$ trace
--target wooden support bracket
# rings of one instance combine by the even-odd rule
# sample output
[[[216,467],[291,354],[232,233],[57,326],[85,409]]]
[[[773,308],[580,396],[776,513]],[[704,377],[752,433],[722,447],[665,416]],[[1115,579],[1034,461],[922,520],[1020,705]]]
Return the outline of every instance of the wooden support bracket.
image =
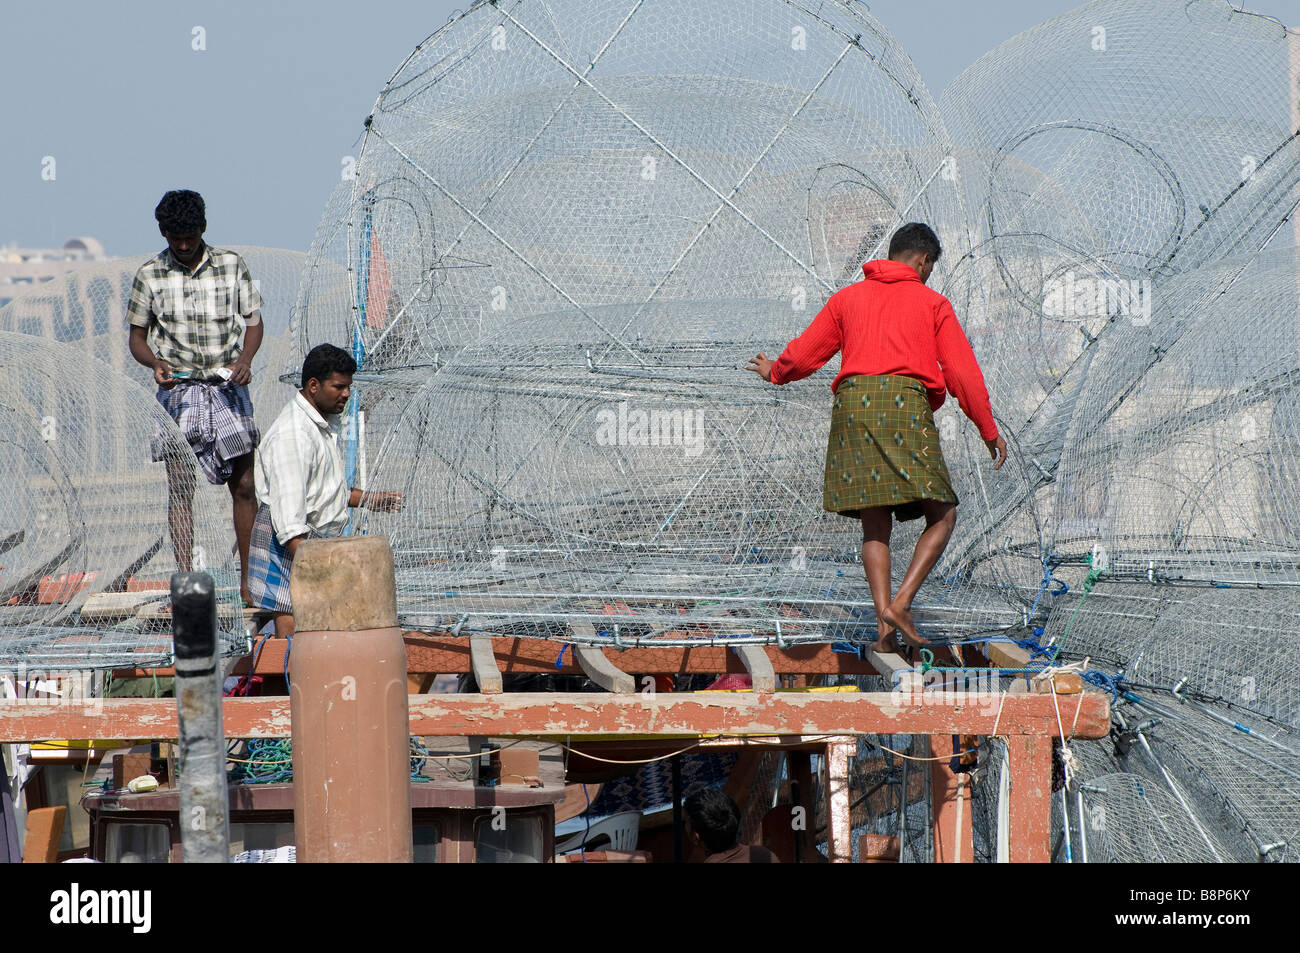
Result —
[[[776,685],[776,676],[772,662],[762,646],[750,644],[742,644],[735,647],[751,677],[752,688],[755,692],[768,693],[775,691]]]
[[[494,654],[491,637],[474,635],[469,638],[472,671],[481,694],[499,694],[503,692],[503,681]]]
[[[574,656],[584,673],[595,683],[607,691],[617,694],[630,694],[635,692],[636,686],[633,676],[625,672],[608,659],[600,647],[587,644],[574,643],[573,648]],[[580,621],[570,623],[570,628],[576,635],[586,638],[593,638],[595,634],[594,628],[589,622]]]

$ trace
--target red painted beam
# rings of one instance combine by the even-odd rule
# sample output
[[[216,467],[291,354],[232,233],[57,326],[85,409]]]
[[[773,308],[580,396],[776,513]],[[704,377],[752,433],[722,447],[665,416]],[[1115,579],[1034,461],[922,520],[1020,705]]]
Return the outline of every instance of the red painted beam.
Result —
[[[1009,799],[1009,861],[1014,862],[1028,862],[1045,863],[1050,861],[1052,754],[1051,737],[1024,735],[1007,738],[1010,771],[1012,780]]]
[[[508,693],[500,695],[451,694],[410,696],[410,733],[419,736],[453,736],[468,735],[569,737],[623,735],[695,736],[719,735],[990,734],[996,725],[1000,735],[1038,734],[1046,738],[1057,734],[1057,716],[1051,695],[1015,695],[992,703],[920,704],[911,696],[896,697],[888,693],[784,692],[763,695],[745,692],[618,695],[590,693]],[[47,699],[0,701],[0,742],[38,741],[53,738],[176,738],[176,702],[172,699],[113,699],[91,699],[78,704],[53,704]],[[227,737],[289,737],[290,729],[289,699],[281,698],[225,698],[223,705]],[[1109,728],[1109,698],[1101,693],[1059,697],[1061,723],[1075,726],[1075,737],[1103,738]],[[1030,761],[1036,767],[1042,756],[1040,751]]]
[[[954,772],[950,766],[955,747],[952,736],[930,736],[930,756],[945,759],[930,762],[934,842],[934,861],[943,863],[962,862],[973,862],[973,836],[971,802],[971,789],[967,775]]]

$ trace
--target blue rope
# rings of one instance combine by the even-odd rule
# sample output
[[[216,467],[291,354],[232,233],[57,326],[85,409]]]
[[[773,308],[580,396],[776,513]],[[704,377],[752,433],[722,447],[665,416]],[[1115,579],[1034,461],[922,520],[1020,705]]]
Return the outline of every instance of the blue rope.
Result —
[[[1059,651],[1059,646],[1044,647],[1037,641],[1037,637],[1043,635],[1045,631],[1043,627],[1034,628],[1034,636],[1024,639],[1012,640],[1015,644],[1031,653],[1031,660],[1045,658],[1049,664],[1054,662]]]
[[[286,688],[290,687],[288,672],[288,666],[292,643],[292,636],[288,636],[287,641],[286,650],[283,663],[282,673],[286,683]]]
[[[410,748],[410,781],[415,782],[431,782],[433,778],[423,775],[422,771],[428,758],[431,756],[431,752],[415,737],[411,735],[409,744]]]
[[[1029,613],[1029,619],[1033,618],[1042,595],[1050,583],[1054,582],[1062,587],[1058,590],[1054,590],[1051,594],[1053,597],[1065,594],[1069,591],[1069,585],[1054,577],[1053,570],[1061,566],[1062,562],[1057,553],[1050,553],[1043,558],[1044,573],[1043,578]]]
[[[1122,675],[1110,676],[1099,670],[1092,669],[1083,673],[1082,678],[1086,681],[1110,692],[1112,704],[1118,703],[1121,690],[1119,683],[1124,680]]]
[[[562,663],[565,651],[571,648],[570,644],[566,643],[562,645],[560,652],[555,661],[554,666],[557,669],[562,667]]]

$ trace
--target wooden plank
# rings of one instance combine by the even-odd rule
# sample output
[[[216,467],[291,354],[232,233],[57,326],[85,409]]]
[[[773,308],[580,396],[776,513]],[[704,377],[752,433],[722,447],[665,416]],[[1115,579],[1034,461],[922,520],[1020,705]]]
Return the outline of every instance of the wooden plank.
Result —
[[[27,812],[23,859],[23,863],[56,863],[68,808],[64,805],[55,806],[33,809]]]
[[[628,694],[636,691],[635,679],[616,665],[606,656],[600,647],[587,644],[573,643],[573,654],[579,666],[589,679],[607,691],[619,694]],[[569,623],[570,630],[578,637],[585,639],[595,639],[595,628],[590,622],[578,621]]]
[[[491,638],[483,636],[470,636],[469,640],[471,668],[481,694],[500,694],[503,690],[502,677],[493,652]]]
[[[619,664],[634,675],[655,674],[721,674],[746,672],[742,659],[723,645],[694,647],[626,649],[619,652]],[[777,675],[833,674],[864,675],[879,673],[872,663],[850,653],[836,652],[827,644],[810,644],[781,649],[774,646],[762,647]],[[568,651],[557,668],[555,662],[566,642],[530,638],[492,637],[492,645],[497,664],[504,673],[580,674],[582,670]],[[473,672],[469,638],[409,631],[403,634],[407,645],[408,671],[411,675],[459,674]],[[272,637],[259,657],[256,674],[280,675],[284,651]],[[126,668],[114,670],[114,678],[170,677],[171,669]],[[250,661],[248,657],[235,663],[232,674],[247,674]],[[909,669],[900,657],[890,656],[900,669]]]
[[[904,691],[916,690],[919,686],[919,680],[913,666],[896,653],[879,653],[869,648],[864,648],[864,653],[875,670],[886,678],[891,686]]]
[[[857,749],[856,738],[838,738],[826,744],[826,789],[827,842],[828,858],[832,863],[847,863],[851,861],[850,782],[849,764]]]
[[[622,694],[635,692],[636,686],[633,676],[623,671],[605,656],[601,648],[574,644],[573,652],[583,672],[595,683],[607,691]]]
[[[862,649],[863,654],[874,672],[885,677],[891,686],[897,689],[912,690],[915,681],[912,677],[914,667],[896,653],[880,653],[864,645]],[[850,622],[859,623],[861,622],[839,606],[827,606],[823,608],[828,615]]]
[[[156,591],[139,591],[135,592],[122,592],[100,593],[88,597],[79,612],[82,622],[101,622],[118,621],[133,617],[143,604],[156,601],[168,602],[168,594]]]
[[[987,655],[994,667],[1002,668],[1021,669],[1031,667],[1032,656],[1029,651],[1013,643],[992,641],[987,644]]]
[[[987,648],[987,656],[995,667],[1002,668],[1021,669],[1039,667],[1045,664],[1045,658],[1033,659],[1029,651],[1018,645],[1006,642],[989,642]],[[1058,694],[1075,694],[1082,690],[1081,678],[1077,672],[1057,672],[1052,674],[1052,681]],[[1051,693],[1052,688],[1047,682],[1047,678],[1042,676],[1030,676],[1034,691],[1039,692]]]
[[[932,736],[929,740],[929,749],[932,757],[943,759],[930,762],[934,861],[938,863],[973,863],[973,837],[971,799],[971,791],[966,774],[953,772],[950,765],[950,756],[954,755],[954,744],[951,736]]]
[[[750,644],[743,644],[735,647],[751,678],[751,686],[755,692],[770,693],[776,689],[776,676],[772,662],[761,646]]]
[[[653,694],[528,693],[409,695],[410,733],[417,736],[473,735],[571,737],[630,734],[661,736],[725,736],[899,734],[992,734],[996,722],[999,735],[1035,734],[1057,736],[1057,704],[1064,726],[1075,725],[1074,737],[1103,738],[1110,728],[1109,696],[1094,691],[1071,696],[1007,695],[1004,702],[991,698],[959,704],[941,704],[891,693],[783,692],[762,695],[750,692],[657,693]],[[29,742],[55,738],[177,738],[175,699],[96,698],[77,705],[53,704],[47,699],[7,699],[0,702],[0,742]],[[290,703],[286,697],[228,698],[222,701],[227,738],[281,738],[290,736]]]
[[[1010,862],[1046,863],[1050,860],[1051,814],[1052,740],[1047,736],[1031,736],[1007,737],[1009,761],[1012,778],[1008,806]],[[1070,698],[1091,697],[1093,692]]]

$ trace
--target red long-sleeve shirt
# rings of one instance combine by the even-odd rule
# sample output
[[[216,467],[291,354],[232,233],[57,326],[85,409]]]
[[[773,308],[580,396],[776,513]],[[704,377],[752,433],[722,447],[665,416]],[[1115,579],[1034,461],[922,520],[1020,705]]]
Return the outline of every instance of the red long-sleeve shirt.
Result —
[[[833,294],[806,330],[788,345],[771,369],[771,382],[777,385],[804,378],[821,368],[837,351],[842,352],[841,371],[832,384],[833,393],[845,378],[855,375],[907,375],[924,382],[932,411],[938,411],[950,391],[965,414],[976,424],[983,439],[992,440],[998,436],[984,379],[973,351],[947,298],[923,284],[916,270],[900,262],[884,259],[864,263],[864,279]]]

